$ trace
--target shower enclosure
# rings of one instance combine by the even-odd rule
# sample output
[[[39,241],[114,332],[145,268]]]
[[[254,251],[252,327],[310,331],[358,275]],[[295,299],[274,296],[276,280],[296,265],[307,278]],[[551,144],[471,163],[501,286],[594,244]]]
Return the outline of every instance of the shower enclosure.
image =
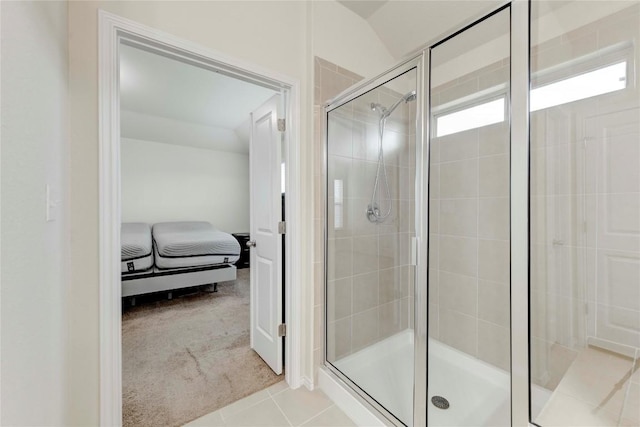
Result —
[[[586,9],[581,1],[509,1],[494,11],[434,41],[395,68],[344,93],[326,105],[325,343],[324,368],[377,414],[396,425],[464,426],[553,425],[640,425],[640,100],[636,64],[640,49],[640,1],[591,1]]]
[[[326,358],[340,373],[358,385],[376,402],[406,423],[412,419],[413,367],[413,296],[415,268],[410,253],[411,241],[415,240],[416,112],[417,70],[415,64],[410,64],[398,75],[329,112],[327,120],[328,144],[327,265],[327,336]]]

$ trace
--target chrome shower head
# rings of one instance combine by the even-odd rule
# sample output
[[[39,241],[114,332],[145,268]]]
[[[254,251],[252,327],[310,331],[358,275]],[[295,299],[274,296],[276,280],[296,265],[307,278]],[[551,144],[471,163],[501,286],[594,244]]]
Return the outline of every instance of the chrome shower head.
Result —
[[[415,90],[409,92],[396,101],[392,106],[387,109],[383,108],[381,115],[381,117],[385,119],[390,116],[397,107],[402,103],[407,103],[413,101],[417,98],[416,92]],[[373,103],[372,106],[373,108]],[[380,104],[375,104],[378,105]]]
[[[404,95],[403,99],[405,100],[405,103],[416,100],[417,96],[416,91],[414,90]]]

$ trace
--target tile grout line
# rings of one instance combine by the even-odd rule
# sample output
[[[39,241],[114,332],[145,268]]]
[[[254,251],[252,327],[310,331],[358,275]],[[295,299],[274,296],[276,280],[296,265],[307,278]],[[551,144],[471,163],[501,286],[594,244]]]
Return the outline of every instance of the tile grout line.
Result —
[[[239,410],[233,412],[229,414],[229,418],[233,418],[232,417],[246,411],[267,400],[272,397],[271,394],[267,392],[267,397],[256,401],[252,404],[246,407]],[[227,420],[225,418],[223,414],[223,409],[251,396],[253,396],[249,395],[244,398],[230,404],[214,412],[219,412],[221,417],[226,424]],[[264,388],[263,391],[266,391]],[[255,393],[261,393],[260,392]]]
[[[283,409],[282,409],[278,403],[273,397],[274,396],[270,396],[271,399],[274,403],[280,412],[288,423],[290,427],[294,427],[294,425],[291,421],[287,416]]]
[[[268,390],[271,386],[263,390],[267,391],[268,396],[265,398],[255,402],[255,403],[243,409],[233,413],[229,415],[230,417],[234,415],[238,414],[252,408],[257,405],[271,398],[272,400],[273,396],[277,395],[289,389],[287,388],[284,389],[272,394]],[[212,412],[206,415],[218,412],[222,420],[226,426],[227,421],[224,415],[222,410],[228,406],[233,405],[231,404],[235,403],[239,401],[236,401],[224,407]]]
[[[271,397],[273,397],[286,391],[290,389],[290,387],[286,384],[285,380],[281,380],[288,386],[285,388],[283,388],[283,389],[273,393],[269,392],[269,388],[273,387],[273,385],[269,387],[266,389],[270,396]],[[276,384],[278,384],[277,382]]]
[[[331,403],[330,406],[322,410],[304,421],[305,422],[300,423],[300,427],[301,426],[305,424],[331,409],[331,408],[335,407],[335,403]]]

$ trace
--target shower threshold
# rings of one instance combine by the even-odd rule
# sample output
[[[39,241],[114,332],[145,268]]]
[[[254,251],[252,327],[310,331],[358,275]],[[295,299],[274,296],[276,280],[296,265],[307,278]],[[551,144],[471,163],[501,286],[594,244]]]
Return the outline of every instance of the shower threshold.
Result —
[[[506,372],[433,339],[429,339],[429,403],[433,397],[440,396],[445,397],[449,405],[448,409],[442,409],[428,403],[428,426],[510,426],[509,376]],[[337,361],[334,365],[338,369],[406,425],[412,425],[413,413],[413,330],[405,330],[377,343]]]

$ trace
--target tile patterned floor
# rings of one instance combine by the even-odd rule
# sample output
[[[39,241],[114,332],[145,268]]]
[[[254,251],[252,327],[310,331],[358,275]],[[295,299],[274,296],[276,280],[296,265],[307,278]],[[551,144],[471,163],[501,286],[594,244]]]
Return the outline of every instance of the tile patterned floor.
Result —
[[[540,425],[569,426],[640,426],[640,370],[639,361],[621,356],[593,347],[589,347],[580,353],[567,372],[539,416],[535,421]]]
[[[296,427],[300,426],[311,427],[348,427],[356,425],[327,397],[319,389],[312,392],[303,387],[293,390],[283,381],[193,421],[185,425],[185,427],[226,427],[245,426]]]

